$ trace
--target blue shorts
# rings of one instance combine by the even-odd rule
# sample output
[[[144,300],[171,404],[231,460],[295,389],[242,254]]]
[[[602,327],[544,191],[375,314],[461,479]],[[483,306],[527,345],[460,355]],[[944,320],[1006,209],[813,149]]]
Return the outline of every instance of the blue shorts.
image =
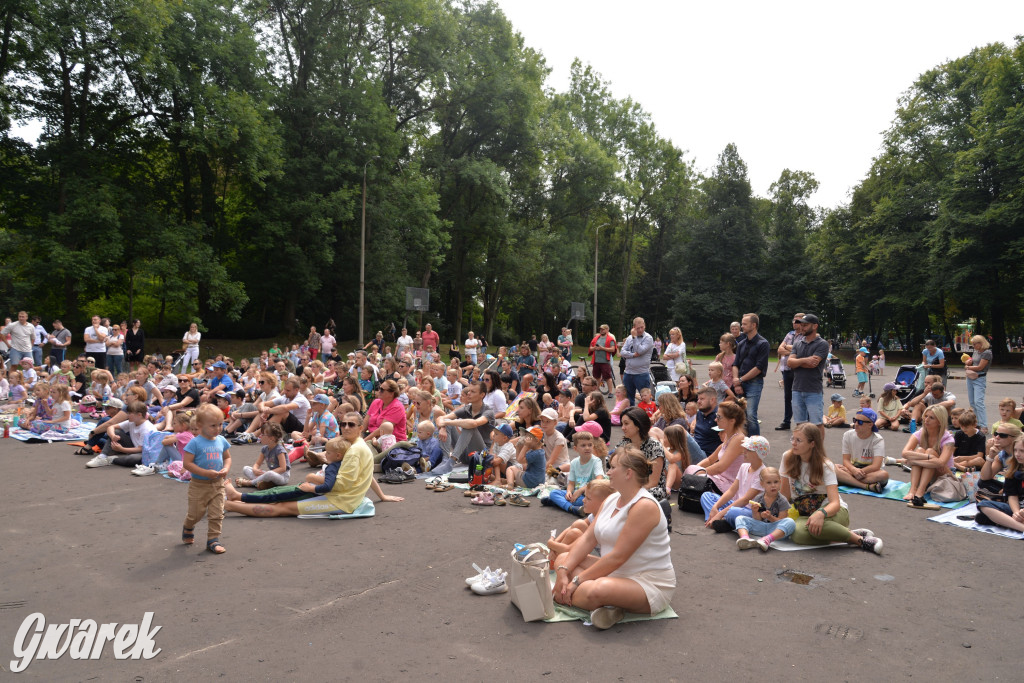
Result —
[[[859,383],[868,383],[868,373],[864,372],[857,372],[857,379]]]
[[[794,422],[798,424],[806,423],[810,423],[819,425],[823,423],[824,403],[823,393],[801,392],[794,391],[792,394],[792,405]]]

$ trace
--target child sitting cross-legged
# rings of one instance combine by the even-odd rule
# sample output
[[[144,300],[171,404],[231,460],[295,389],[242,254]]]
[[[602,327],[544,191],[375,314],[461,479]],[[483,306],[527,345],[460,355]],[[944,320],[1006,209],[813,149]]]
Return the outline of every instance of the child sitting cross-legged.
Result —
[[[549,549],[549,558],[552,563],[558,555],[568,551],[573,543],[584,534],[607,497],[615,492],[608,479],[593,479],[588,485],[587,494],[583,502],[583,511],[587,516],[583,519],[574,521],[572,525],[545,542]]]
[[[778,469],[773,467],[763,467],[760,473],[760,481],[764,491],[757,495],[749,504],[751,515],[736,518],[736,528],[740,536],[737,542],[738,549],[748,549],[757,546],[763,551],[767,551],[772,543],[792,535],[796,528],[795,521],[788,516],[790,502],[780,493],[781,479]],[[757,541],[749,537],[751,533],[761,536]]]
[[[234,484],[238,487],[253,487],[263,489],[287,485],[289,481],[291,465],[286,450],[280,443],[284,435],[281,424],[268,421],[261,426],[258,440],[263,444],[255,465],[243,467],[243,477],[237,477]]]
[[[511,426],[507,424],[496,425],[492,432],[492,444],[490,450],[492,463],[493,483],[500,485],[502,478],[506,476],[506,470],[510,463],[514,465],[516,452],[515,446],[511,441],[513,434]]]
[[[960,429],[954,433],[954,465],[956,470],[965,471],[971,468],[982,468],[985,464],[986,437],[978,428],[976,414],[970,409],[966,409],[958,415]]]
[[[600,460],[593,456],[594,450],[594,436],[591,432],[582,430],[575,433],[573,440],[574,447],[579,455],[570,462],[566,491],[559,489],[551,492],[550,496],[541,499],[541,504],[555,506],[580,517],[584,516],[584,503],[589,484],[595,480],[604,478],[603,468]]]
[[[531,427],[520,437],[524,443],[524,448],[515,461],[509,464],[506,470],[506,488],[512,491],[517,485],[527,488],[533,488],[544,483],[546,472],[546,458],[542,443],[543,433],[540,427],[535,425]]]

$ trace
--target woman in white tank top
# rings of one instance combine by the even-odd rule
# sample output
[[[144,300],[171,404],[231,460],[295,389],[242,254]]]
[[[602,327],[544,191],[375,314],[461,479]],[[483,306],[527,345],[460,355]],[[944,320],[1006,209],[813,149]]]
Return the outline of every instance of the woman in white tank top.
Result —
[[[607,498],[586,533],[575,542],[569,552],[559,555],[555,562],[557,578],[554,589],[554,598],[557,602],[591,611],[591,621],[598,628],[608,628],[621,620],[625,612],[656,614],[667,607],[676,586],[675,574],[671,559],[667,522],[659,504],[644,487],[650,474],[650,466],[640,450],[622,446],[612,457],[607,476],[616,492]],[[599,547],[600,557],[589,554]]]

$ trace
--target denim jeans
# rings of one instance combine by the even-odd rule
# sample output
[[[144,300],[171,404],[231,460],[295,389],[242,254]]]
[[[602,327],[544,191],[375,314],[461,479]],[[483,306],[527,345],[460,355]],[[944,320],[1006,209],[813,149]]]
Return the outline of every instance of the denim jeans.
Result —
[[[760,399],[763,389],[764,382],[762,377],[759,377],[742,383],[745,398],[747,403],[746,408],[747,418],[748,436],[760,435],[760,431],[757,413]]]
[[[22,358],[28,358],[34,362],[32,351],[27,352],[23,352],[13,348],[9,348],[9,362],[12,367],[17,367]]]
[[[967,379],[967,383],[968,401],[977,418],[977,425],[979,429],[984,428],[988,426],[986,409],[985,406],[987,376],[984,375],[975,379]]]
[[[650,374],[622,374],[622,383],[625,389],[630,402],[631,407],[635,405],[635,395],[644,388],[650,388]]]
[[[568,512],[574,513],[576,509],[582,510],[584,498],[582,495],[576,503],[570,502],[567,497],[567,490],[558,489],[550,492],[549,502],[553,505],[562,509]]]
[[[706,492],[701,495],[700,501],[706,521],[710,516],[710,511],[721,498],[720,495],[710,492]],[[744,516],[748,516],[752,513],[748,507],[737,508],[733,507],[725,514],[724,519],[735,529],[735,520],[739,517]],[[733,501],[728,501],[725,505],[719,507],[724,507]]]
[[[765,522],[760,520],[756,520],[748,516],[743,516],[736,520],[735,524],[736,528],[743,528],[747,530],[751,536],[755,536],[762,537],[770,534],[777,529],[782,530],[784,534],[783,538],[791,536],[796,529],[796,524],[794,520],[788,517],[775,522]]]

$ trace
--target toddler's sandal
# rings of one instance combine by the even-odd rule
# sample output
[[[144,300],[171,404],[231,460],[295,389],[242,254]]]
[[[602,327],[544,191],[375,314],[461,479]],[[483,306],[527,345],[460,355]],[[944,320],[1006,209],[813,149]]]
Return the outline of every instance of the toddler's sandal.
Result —
[[[182,539],[182,543],[188,545],[192,545],[194,542],[194,529],[188,529],[183,526]]]
[[[207,550],[215,554],[222,554],[226,552],[226,550],[219,541],[219,538],[215,538],[209,540],[207,544]]]

